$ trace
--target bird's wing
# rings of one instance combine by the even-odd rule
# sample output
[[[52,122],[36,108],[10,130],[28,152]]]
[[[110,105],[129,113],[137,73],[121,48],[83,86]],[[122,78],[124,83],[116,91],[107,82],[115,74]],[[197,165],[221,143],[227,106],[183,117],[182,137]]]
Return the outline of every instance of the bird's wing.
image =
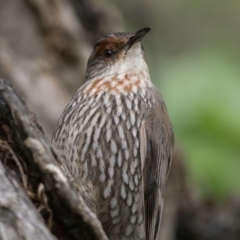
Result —
[[[144,202],[144,213],[146,232],[146,240],[156,240],[159,232],[164,200],[163,195],[164,186],[169,172],[173,148],[174,140],[172,128],[167,112],[166,108],[161,98],[155,109],[152,109],[149,115],[142,124],[140,132],[141,150],[141,161],[143,176]]]

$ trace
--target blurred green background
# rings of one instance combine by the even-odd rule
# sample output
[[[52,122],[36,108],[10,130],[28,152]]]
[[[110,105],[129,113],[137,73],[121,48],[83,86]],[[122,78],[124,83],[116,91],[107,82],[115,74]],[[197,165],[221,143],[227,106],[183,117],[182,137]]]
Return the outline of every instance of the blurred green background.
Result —
[[[223,1],[218,0],[206,1],[175,0],[149,1],[131,1],[127,0],[119,1],[115,0],[108,3],[116,5],[123,14],[127,30],[134,31],[147,26],[153,29],[144,40],[144,45],[152,79],[164,96],[173,125],[177,142],[184,152],[187,160],[189,173],[192,181],[199,185],[202,193],[206,196],[224,200],[233,195],[239,195],[240,191],[240,59],[240,0]]]

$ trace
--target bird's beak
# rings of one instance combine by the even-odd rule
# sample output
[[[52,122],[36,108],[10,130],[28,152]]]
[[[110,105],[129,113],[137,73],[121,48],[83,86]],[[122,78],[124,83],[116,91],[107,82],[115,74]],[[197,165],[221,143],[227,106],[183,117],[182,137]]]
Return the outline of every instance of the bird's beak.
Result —
[[[152,29],[150,28],[145,28],[141,29],[135,33],[135,35],[129,38],[128,43],[127,41],[126,45],[129,50],[135,43],[140,42],[145,35]]]

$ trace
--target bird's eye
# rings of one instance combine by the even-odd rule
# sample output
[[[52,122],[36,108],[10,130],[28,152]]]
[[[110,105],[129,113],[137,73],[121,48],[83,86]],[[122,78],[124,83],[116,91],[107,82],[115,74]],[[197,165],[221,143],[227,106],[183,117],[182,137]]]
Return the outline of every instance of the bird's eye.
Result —
[[[108,58],[112,57],[112,56],[114,52],[112,50],[108,49],[107,48],[104,52],[104,57]]]

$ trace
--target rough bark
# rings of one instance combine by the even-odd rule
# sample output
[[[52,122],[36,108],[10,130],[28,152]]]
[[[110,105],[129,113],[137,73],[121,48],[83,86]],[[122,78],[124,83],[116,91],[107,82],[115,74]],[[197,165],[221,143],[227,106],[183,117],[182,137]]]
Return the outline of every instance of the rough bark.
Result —
[[[1,161],[5,162],[6,168],[18,170],[14,171],[28,195],[42,204],[44,208],[50,212],[50,217],[53,216],[52,224],[54,224],[56,231],[60,228],[64,229],[66,237],[60,239],[107,239],[100,223],[95,215],[91,212],[82,199],[77,193],[78,189],[71,177],[71,175],[64,166],[60,159],[36,121],[25,105],[23,101],[13,89],[9,85],[8,81],[0,80],[0,95],[1,149],[5,156],[1,155]],[[4,213],[12,212],[12,214],[2,215],[6,218],[16,215],[17,216],[28,207],[34,211],[32,204],[27,205],[26,196],[22,193],[22,200],[20,194],[13,188],[13,193],[10,200],[0,207]],[[10,207],[17,201],[26,203],[21,209]],[[21,234],[26,235],[25,228],[21,228],[21,232],[18,233],[13,224],[11,229],[16,231],[13,235]],[[15,161],[15,167],[12,166],[6,154],[10,155]],[[7,189],[7,181],[2,181],[0,189]],[[22,219],[27,223],[31,222],[35,225],[34,219],[28,218]],[[35,211],[37,218],[39,222],[40,217]],[[49,233],[48,239],[54,238]],[[6,191],[6,196],[11,193]],[[8,176],[8,170],[4,174]],[[20,201],[17,199],[20,195]],[[7,239],[15,239],[14,237]],[[3,169],[1,173],[3,176]],[[45,228],[45,235],[47,233]]]
[[[52,240],[56,239],[50,232],[43,221],[36,209],[24,192],[17,181],[10,174],[6,172],[1,162],[0,163],[0,214],[0,239],[5,240],[17,240],[21,239],[32,240],[32,239],[39,240]]]

